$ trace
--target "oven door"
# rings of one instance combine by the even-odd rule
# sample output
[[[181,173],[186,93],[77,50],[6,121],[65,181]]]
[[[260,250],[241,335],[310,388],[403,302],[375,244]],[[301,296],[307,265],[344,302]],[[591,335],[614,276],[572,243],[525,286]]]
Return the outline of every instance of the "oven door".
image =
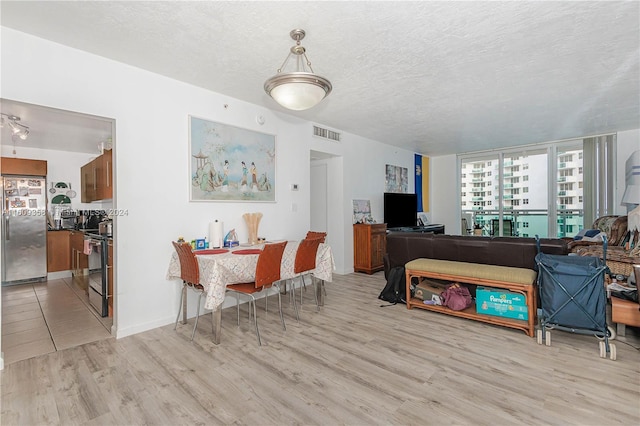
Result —
[[[103,317],[106,316],[103,311],[103,296],[100,288],[90,283],[88,291],[89,301],[90,305]]]
[[[107,271],[106,267],[107,261],[107,240],[95,238],[90,238],[90,243],[92,246],[92,253],[89,257],[89,281],[88,290],[89,303],[97,312],[100,316],[104,317],[108,315],[107,290]]]

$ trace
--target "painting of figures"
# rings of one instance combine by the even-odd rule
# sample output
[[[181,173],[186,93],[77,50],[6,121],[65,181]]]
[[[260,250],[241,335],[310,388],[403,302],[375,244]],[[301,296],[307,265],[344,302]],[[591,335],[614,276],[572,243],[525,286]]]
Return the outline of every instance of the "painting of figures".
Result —
[[[258,202],[275,202],[275,136],[190,116],[189,134],[190,142],[190,201],[235,201]]]

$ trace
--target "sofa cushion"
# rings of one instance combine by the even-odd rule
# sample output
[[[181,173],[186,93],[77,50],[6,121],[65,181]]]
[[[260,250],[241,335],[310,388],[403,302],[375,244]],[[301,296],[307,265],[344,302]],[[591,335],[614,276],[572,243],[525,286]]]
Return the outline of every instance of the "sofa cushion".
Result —
[[[526,268],[510,267],[443,260],[421,258],[410,261],[405,266],[406,269],[426,271],[443,274],[472,278],[489,280],[529,285],[534,283],[537,275],[535,271]]]

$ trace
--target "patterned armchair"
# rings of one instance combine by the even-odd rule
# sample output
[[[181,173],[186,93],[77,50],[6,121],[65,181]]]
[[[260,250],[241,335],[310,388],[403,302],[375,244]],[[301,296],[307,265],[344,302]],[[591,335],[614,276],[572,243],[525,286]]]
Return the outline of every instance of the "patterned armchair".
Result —
[[[611,248],[624,246],[627,235],[627,228],[628,216],[623,216],[610,215],[608,216],[603,216],[595,220],[592,226],[592,229],[597,230],[606,234],[609,247]],[[572,240],[568,242],[568,247],[569,251],[575,253],[582,248],[590,246],[602,246],[602,241]]]
[[[628,239],[623,237],[623,242],[629,242],[630,249],[625,246],[608,246],[606,256],[606,262],[612,276],[621,275],[627,277],[634,273],[633,265],[640,265],[640,233],[636,230],[631,233]],[[578,256],[592,256],[602,258],[604,256],[602,244],[598,245],[583,246],[578,248],[576,252]]]
[[[606,263],[610,270],[611,276],[622,275],[628,277],[634,273],[633,265],[640,265],[640,246],[636,245],[634,249],[630,250],[625,250],[625,248],[620,246],[610,247],[607,248],[606,259]],[[580,256],[590,256],[603,258],[603,245],[595,246],[586,246],[578,249],[576,253]]]

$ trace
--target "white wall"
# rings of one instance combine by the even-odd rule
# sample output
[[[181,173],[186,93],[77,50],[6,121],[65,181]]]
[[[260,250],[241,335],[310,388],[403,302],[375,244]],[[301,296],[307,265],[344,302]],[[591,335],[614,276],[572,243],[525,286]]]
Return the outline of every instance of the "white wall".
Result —
[[[235,227],[241,240],[248,238],[242,213],[259,211],[264,214],[259,233],[269,239],[301,239],[309,228],[309,150],[334,153],[337,157],[331,161],[329,190],[337,208],[330,217],[333,249],[338,273],[353,271],[351,204],[353,198],[371,198],[374,217],[382,221],[382,193],[384,189],[384,163],[413,168],[413,153],[346,133],[339,144],[312,137],[312,123],[70,48],[2,27],[2,67],[0,97],[35,104],[111,118],[116,121],[114,141],[115,190],[113,208],[128,212],[115,218],[116,334],[121,337],[170,323],[175,319],[179,294],[177,281],[167,281],[165,276],[172,249],[170,242],[181,235],[190,238],[206,235],[210,220],[223,220],[226,231]],[[189,174],[188,119],[190,115],[276,135],[276,203],[189,203]],[[255,118],[259,113],[267,119],[263,127],[257,124]],[[292,192],[289,188],[290,183],[299,183],[300,191]],[[190,312],[195,313],[195,299],[190,299]],[[295,202],[297,211],[290,208]]]
[[[458,187],[459,178],[457,170],[457,155],[449,155],[448,156],[432,157],[430,173],[432,222],[445,224],[447,234],[460,234],[460,199]],[[626,215],[626,207],[620,204],[625,188],[625,163],[633,151],[640,149],[640,129],[617,132],[616,183],[615,214]]]
[[[461,220],[459,186],[460,177],[457,172],[457,155],[448,155],[446,156],[431,157],[430,162],[430,174],[429,178],[430,186],[430,200],[431,222],[445,225],[445,233],[453,235],[459,235],[461,230]]]

